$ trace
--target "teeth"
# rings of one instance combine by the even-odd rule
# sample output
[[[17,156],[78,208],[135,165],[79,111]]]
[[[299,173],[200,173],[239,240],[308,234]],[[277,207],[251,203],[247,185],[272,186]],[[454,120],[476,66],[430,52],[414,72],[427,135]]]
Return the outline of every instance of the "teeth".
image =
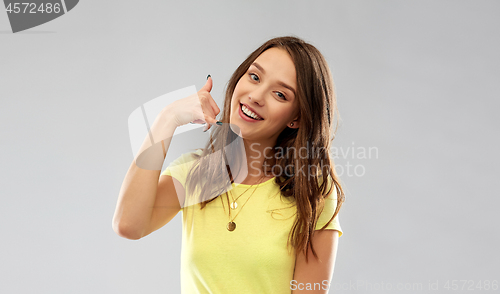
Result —
[[[249,116],[255,119],[260,120],[261,118],[256,114],[250,110],[244,105],[242,105],[242,108],[241,106],[243,112]]]

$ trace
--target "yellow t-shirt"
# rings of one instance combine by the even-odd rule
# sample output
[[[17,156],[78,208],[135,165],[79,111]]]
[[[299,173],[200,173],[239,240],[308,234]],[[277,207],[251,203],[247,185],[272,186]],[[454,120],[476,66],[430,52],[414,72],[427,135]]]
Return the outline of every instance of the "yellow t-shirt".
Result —
[[[182,218],[181,289],[184,294],[199,293],[239,293],[279,294],[291,292],[290,282],[293,278],[295,263],[295,249],[290,252],[287,243],[289,234],[295,219],[296,208],[293,201],[280,196],[280,190],[274,179],[255,185],[233,184],[233,189],[228,193],[235,199],[242,195],[237,201],[237,208],[231,210],[231,219],[235,217],[236,229],[228,232],[229,212],[226,195],[219,196],[200,210],[199,204],[182,207]],[[171,175],[185,187],[187,173],[196,159],[189,153],[185,153],[170,164],[161,175]],[[325,207],[317,222],[316,230],[323,227],[334,213],[337,201],[335,192],[325,200]],[[326,229],[338,230],[341,237],[342,232],[337,215]],[[201,155],[201,149],[194,152]]]

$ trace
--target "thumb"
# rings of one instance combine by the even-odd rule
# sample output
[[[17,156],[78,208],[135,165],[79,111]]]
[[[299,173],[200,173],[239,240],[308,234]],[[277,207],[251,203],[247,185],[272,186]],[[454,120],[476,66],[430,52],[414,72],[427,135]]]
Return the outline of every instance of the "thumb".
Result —
[[[209,92],[212,90],[212,79],[210,75],[208,75],[206,84],[203,86],[201,90],[203,90]]]

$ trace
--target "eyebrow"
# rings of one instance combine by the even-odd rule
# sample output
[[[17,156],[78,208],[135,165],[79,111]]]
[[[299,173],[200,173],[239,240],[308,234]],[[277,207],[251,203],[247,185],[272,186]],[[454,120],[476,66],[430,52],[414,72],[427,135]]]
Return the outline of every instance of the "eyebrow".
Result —
[[[294,88],[285,83],[281,81],[278,81],[277,83],[282,86],[290,90],[294,95],[295,96],[296,94]],[[252,65],[256,67],[263,73],[265,74],[265,70],[256,62],[253,62]]]

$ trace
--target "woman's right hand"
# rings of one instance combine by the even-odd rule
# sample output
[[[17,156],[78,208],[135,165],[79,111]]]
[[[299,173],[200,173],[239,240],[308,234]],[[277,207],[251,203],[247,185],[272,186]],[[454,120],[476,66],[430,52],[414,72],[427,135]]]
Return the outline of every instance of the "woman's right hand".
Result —
[[[220,110],[210,93],[212,89],[212,78],[209,76],[204,86],[195,94],[176,101],[168,106],[170,114],[174,116],[173,120],[177,127],[187,124],[191,122],[200,124],[207,123],[204,130],[210,129],[211,125],[217,123],[216,117],[220,112]]]

